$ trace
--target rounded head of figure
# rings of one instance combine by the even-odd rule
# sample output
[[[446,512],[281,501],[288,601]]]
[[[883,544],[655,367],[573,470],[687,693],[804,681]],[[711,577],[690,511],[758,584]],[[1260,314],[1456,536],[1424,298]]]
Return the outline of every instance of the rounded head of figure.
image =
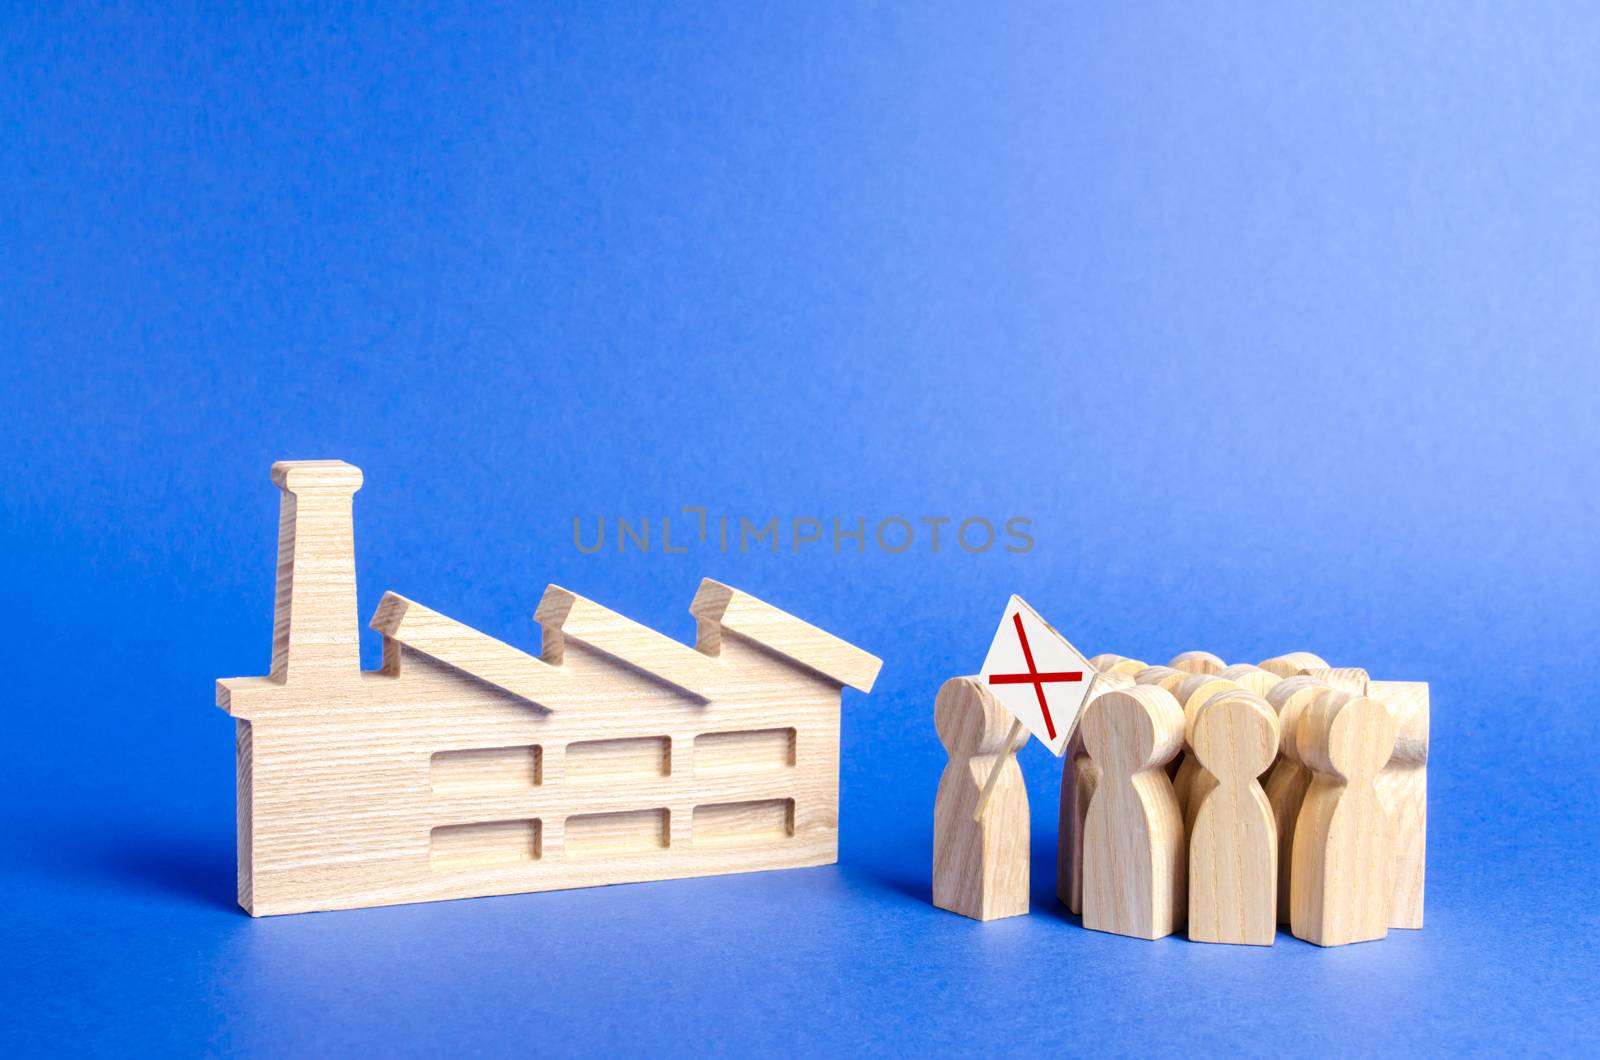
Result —
[[[1212,697],[1224,692],[1241,690],[1241,687],[1233,682],[1219,676],[1200,674],[1194,674],[1184,680],[1173,688],[1173,694],[1184,713],[1186,733],[1190,721],[1201,706]]]
[[[1280,738],[1277,715],[1265,698],[1248,691],[1233,691],[1218,694],[1208,699],[1187,723],[1187,738],[1201,765],[1218,780],[1237,783],[1252,780],[1270,767],[1278,752]]]
[[[1157,684],[1171,692],[1179,683],[1190,675],[1185,672],[1166,666],[1157,665],[1148,667],[1134,675],[1135,682],[1139,684]]]
[[[1183,716],[1175,698],[1157,685],[1138,685],[1098,695],[1086,708],[1079,724],[1085,747],[1090,757],[1102,770],[1115,774],[1131,774],[1167,762],[1177,753],[1182,741]]]
[[[1296,739],[1302,761],[1318,773],[1327,774],[1352,782],[1369,779],[1381,771],[1392,755],[1397,735],[1396,723],[1387,707],[1378,700],[1341,690],[1330,690],[1319,696],[1303,713]]]
[[[1097,697],[1105,692],[1132,687],[1136,684],[1135,679],[1127,673],[1119,671],[1108,671],[1096,675],[1093,680],[1092,694]]]
[[[1148,667],[1143,662],[1113,653],[1102,653],[1089,660],[1089,665],[1101,674],[1113,672],[1133,674]]]
[[[1300,762],[1297,737],[1300,720],[1306,707],[1328,689],[1327,684],[1311,676],[1301,675],[1287,678],[1277,683],[1266,696],[1268,702],[1278,714],[1280,734],[1280,753],[1293,762]]]
[[[1001,751],[1012,723],[1011,715],[996,701],[977,677],[957,677],[946,681],[937,694],[935,706],[935,726],[941,742],[951,755],[968,755],[991,754]]]
[[[1186,651],[1175,656],[1166,664],[1175,669],[1198,674],[1216,674],[1226,667],[1224,660],[1212,653],[1204,651]]]
[[[1241,687],[1264,697],[1281,679],[1278,675],[1248,663],[1242,663],[1226,667],[1216,676],[1233,681]]]
[[[1353,667],[1341,667],[1339,668],[1308,668],[1303,672],[1324,682],[1331,688],[1363,696],[1369,695],[1369,675],[1365,669]]]
[[[1261,662],[1260,667],[1284,678],[1293,677],[1308,669],[1323,669],[1329,667],[1327,662],[1313,653],[1300,651],[1287,653]]]

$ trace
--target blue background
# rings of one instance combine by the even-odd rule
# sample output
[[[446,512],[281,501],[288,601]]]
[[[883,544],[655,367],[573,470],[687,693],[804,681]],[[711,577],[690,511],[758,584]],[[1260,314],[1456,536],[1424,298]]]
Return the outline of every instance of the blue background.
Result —
[[[1064,1051],[1577,1048],[1596,1032],[1596,635],[1600,346],[1600,15],[1591,4],[1411,5],[641,6],[625,13],[549,7],[135,8],[9,4],[0,23],[0,553],[5,558],[0,1045],[19,1053],[583,1052],[611,1044],[671,1053]],[[287,458],[346,458],[367,472],[356,515],[362,617],[392,588],[524,648],[542,587],[556,581],[685,640],[698,578],[726,579],[884,657],[876,691],[845,696],[841,859],[838,867],[252,921],[233,906],[233,722],[212,706],[214,678],[267,669],[277,497],[267,466]],[[1426,929],[1326,952],[1284,936],[1269,950],[1130,940],[1083,931],[1052,899],[1057,763],[1035,744],[1023,755],[1034,811],[1034,914],[981,926],[929,906],[932,794],[944,759],[930,721],[939,682],[977,667],[1008,594],[1020,592],[1084,648],[1158,660],[1196,646],[1242,661],[1298,649],[1434,686]],[[1027,554],[908,551],[579,555],[572,518],[666,516],[695,503],[737,518],[1031,517],[1037,546]]]

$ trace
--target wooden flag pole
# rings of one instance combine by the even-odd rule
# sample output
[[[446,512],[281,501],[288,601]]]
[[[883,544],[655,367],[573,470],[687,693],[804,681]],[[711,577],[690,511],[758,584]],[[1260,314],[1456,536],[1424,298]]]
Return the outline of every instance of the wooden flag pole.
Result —
[[[980,822],[1002,770],[1009,759],[1022,745],[1017,743],[1018,736],[1024,731],[1024,723],[1019,719],[1014,721],[1004,743],[1001,753],[997,755],[995,764],[985,783],[973,814],[973,821]]]

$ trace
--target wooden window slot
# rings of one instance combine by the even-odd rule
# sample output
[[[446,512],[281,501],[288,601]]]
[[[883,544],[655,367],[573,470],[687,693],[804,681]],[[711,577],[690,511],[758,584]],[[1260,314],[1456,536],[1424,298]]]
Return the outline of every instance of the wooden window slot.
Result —
[[[542,749],[537,745],[515,746],[444,751],[433,753],[430,763],[430,784],[435,793],[445,794],[517,790],[542,784]]]
[[[669,776],[671,771],[670,739],[665,736],[577,742],[566,747],[565,778],[568,783],[584,783]]]
[[[669,811],[663,808],[611,813],[569,816],[565,824],[565,848],[567,857],[576,859],[613,856],[664,850],[669,842]]]
[[[791,727],[754,730],[707,733],[696,736],[694,744],[694,767],[696,773],[710,775],[772,771],[793,767],[795,763],[796,730]]]
[[[695,847],[741,846],[781,841],[794,834],[794,800],[788,798],[703,805],[697,806],[693,813],[693,843]]]
[[[541,822],[537,819],[525,819],[442,826],[431,829],[429,863],[437,871],[467,871],[533,862],[540,857]]]

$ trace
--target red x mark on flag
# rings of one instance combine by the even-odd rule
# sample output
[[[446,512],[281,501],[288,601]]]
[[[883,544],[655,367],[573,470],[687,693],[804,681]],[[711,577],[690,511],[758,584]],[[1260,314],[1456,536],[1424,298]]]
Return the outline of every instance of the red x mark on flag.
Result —
[[[1033,685],[1050,740],[1055,740],[1056,732],[1044,690],[1044,684],[1055,682],[1078,682],[1083,680],[1083,671],[1038,672],[1023,624],[1021,614],[1014,613],[1012,618],[1028,670],[1024,673],[996,674],[989,676],[988,680],[991,685],[1015,684],[1029,684]]]

